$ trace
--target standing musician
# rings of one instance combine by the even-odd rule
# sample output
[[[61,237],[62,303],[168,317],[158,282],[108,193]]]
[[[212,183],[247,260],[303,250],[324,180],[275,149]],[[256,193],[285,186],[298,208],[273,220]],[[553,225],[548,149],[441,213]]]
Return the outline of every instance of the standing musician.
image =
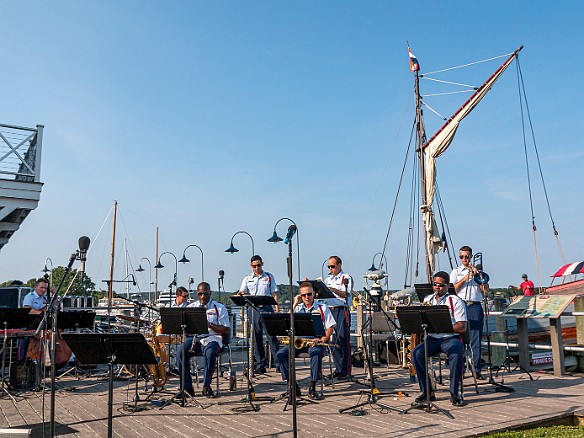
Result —
[[[251,256],[251,267],[253,272],[244,278],[240,286],[239,295],[264,296],[272,296],[278,303],[278,291],[276,282],[274,276],[270,273],[263,270],[263,263],[262,258],[258,255]],[[262,374],[266,372],[266,367],[267,363],[263,343],[263,333],[265,329],[265,324],[259,312],[250,307],[248,315],[251,327],[253,328],[254,343],[254,355],[256,363],[255,374]],[[268,335],[268,340],[272,354],[275,357],[279,348],[279,344],[276,338]],[[261,312],[273,313],[272,306],[263,306],[259,308]],[[279,312],[279,306],[276,304],[276,312]],[[278,368],[277,357],[275,361],[276,368]]]
[[[186,307],[187,307],[188,303],[187,302],[189,298],[189,293],[188,291],[185,287],[181,286],[176,289],[176,296],[174,300],[167,303],[165,307],[177,308]]]
[[[331,311],[336,322],[335,337],[335,342],[338,346],[333,353],[333,357],[335,366],[335,370],[332,377],[336,377],[339,380],[347,380],[351,374],[350,333],[350,315],[348,309],[348,304],[350,301],[353,288],[353,281],[352,277],[342,271],[342,261],[340,257],[334,255],[329,258],[328,262],[329,276],[324,280],[324,284],[333,292],[336,298],[326,300],[327,305],[331,307]]]
[[[30,292],[24,297],[22,305],[23,308],[29,308],[31,314],[35,314],[42,313],[45,309],[48,303],[46,293],[49,287],[49,283],[47,279],[43,278],[39,278],[35,283],[34,290]],[[18,352],[18,361],[24,361],[26,357],[26,353],[30,342],[30,338],[25,338],[20,340]]]
[[[459,385],[462,378],[463,364],[463,344],[460,334],[465,332],[467,327],[467,318],[466,307],[463,300],[457,296],[448,294],[449,276],[445,271],[439,271],[433,275],[432,286],[434,293],[425,298],[424,302],[433,305],[447,305],[450,310],[452,325],[455,334],[449,333],[428,334],[425,341],[428,347],[428,357],[440,352],[444,353],[448,356],[450,372],[450,399],[453,406],[461,406],[465,404],[458,395]],[[424,349],[424,343],[419,343],[412,352],[412,359],[418,378],[419,386],[422,394],[415,399],[411,406],[421,406],[426,402],[428,389],[430,392],[430,401],[435,401],[435,396],[431,388],[426,388],[426,380],[427,366]]]
[[[335,327],[335,321],[330,310],[326,304],[315,304],[314,299],[314,292],[311,282],[305,281],[299,287],[299,293],[302,303],[296,305],[294,309],[294,313],[306,313],[319,314],[322,320],[325,331],[325,335],[321,338],[315,338],[312,345],[299,349],[295,349],[295,355],[306,351],[310,356],[310,381],[308,395],[311,398],[319,400],[324,398],[322,395],[316,392],[316,383],[321,374],[322,364],[322,358],[325,347],[322,345],[313,345],[319,342],[328,343]],[[289,350],[293,341],[288,345],[278,351],[277,356],[283,380],[288,381],[289,377],[289,364],[288,360]],[[296,394],[301,395],[299,386],[296,383]]]
[[[488,294],[489,288],[488,284],[477,284],[474,280],[474,276],[479,272],[471,263],[472,255],[472,249],[467,245],[460,247],[459,254],[462,265],[454,269],[450,275],[450,278],[459,297],[466,301],[469,327],[471,349],[473,354],[473,361],[477,379],[484,380],[481,371],[482,362],[481,359],[481,342],[483,333],[484,313],[482,306],[483,294]]]
[[[190,371],[190,358],[198,353],[202,353],[204,360],[204,375],[202,396],[211,397],[216,396],[211,388],[212,377],[215,370],[216,359],[218,354],[223,347],[223,340],[222,336],[229,334],[229,318],[227,309],[223,304],[211,299],[211,291],[209,283],[205,282],[200,282],[197,287],[197,292],[198,300],[187,307],[202,307],[206,308],[206,312],[208,324],[208,335],[187,336],[182,346],[177,349],[177,367],[183,378],[184,390],[193,397],[194,393],[192,378]],[[185,352],[185,364],[182,363],[182,348]]]

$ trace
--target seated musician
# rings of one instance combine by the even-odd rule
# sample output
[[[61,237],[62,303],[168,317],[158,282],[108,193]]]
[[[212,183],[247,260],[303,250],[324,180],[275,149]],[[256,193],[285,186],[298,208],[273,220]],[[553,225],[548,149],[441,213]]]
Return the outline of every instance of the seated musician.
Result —
[[[432,305],[445,305],[449,306],[454,333],[445,333],[429,334],[426,340],[428,347],[428,358],[440,352],[444,353],[448,356],[450,372],[450,400],[453,406],[461,406],[465,404],[458,394],[459,386],[462,378],[463,368],[463,344],[460,334],[465,332],[467,328],[466,306],[463,300],[456,295],[449,295],[448,290],[450,279],[449,274],[442,270],[434,274],[432,281],[433,294],[426,297],[423,302]],[[416,398],[412,405],[423,407],[427,397],[426,379],[427,365],[425,360],[424,343],[422,342],[415,347],[412,353],[412,361],[418,376],[418,381],[422,394]],[[430,387],[430,401],[435,401],[435,395]]]
[[[188,304],[189,294],[188,290],[185,287],[181,286],[176,289],[176,295],[175,299],[166,304],[165,308],[166,307],[176,308],[177,307],[187,307]]]
[[[319,314],[323,322],[325,330],[325,335],[321,338],[315,338],[313,342],[316,344],[317,342],[328,343],[333,332],[335,321],[330,310],[326,304],[316,304],[314,301],[314,292],[311,282],[305,281],[299,287],[300,292],[299,296],[302,302],[298,304],[298,297],[296,298],[294,312],[297,313],[310,313]],[[322,395],[317,393],[315,389],[317,381],[321,375],[322,363],[322,358],[325,346],[319,345],[313,345],[300,349],[295,349],[296,356],[302,352],[307,352],[310,356],[310,382],[308,396],[314,399],[323,399]],[[277,352],[277,356],[283,380],[288,381],[289,377],[289,364],[288,359],[290,344]],[[300,388],[296,383],[296,394],[300,395]]]
[[[203,307],[207,309],[206,313],[208,324],[208,334],[204,335],[197,335],[196,337],[188,336],[184,341],[183,345],[178,348],[176,353],[178,370],[183,376],[184,390],[193,397],[194,393],[192,378],[190,371],[190,358],[196,354],[201,353],[204,358],[204,375],[202,395],[209,397],[214,397],[215,395],[211,388],[211,382],[215,367],[217,355],[223,347],[223,341],[222,336],[229,334],[229,318],[227,309],[224,305],[211,299],[211,291],[209,283],[205,282],[200,282],[197,287],[198,301],[191,304],[187,307]],[[182,363],[182,348],[185,352],[185,364]]]
[[[48,279],[40,278],[35,282],[34,290],[28,293],[23,299],[22,307],[31,309],[30,313],[35,313],[37,314],[43,312],[48,303],[48,300],[46,295],[49,285]],[[20,341],[18,352],[18,361],[25,361],[27,349],[30,341],[29,338],[25,338]]]

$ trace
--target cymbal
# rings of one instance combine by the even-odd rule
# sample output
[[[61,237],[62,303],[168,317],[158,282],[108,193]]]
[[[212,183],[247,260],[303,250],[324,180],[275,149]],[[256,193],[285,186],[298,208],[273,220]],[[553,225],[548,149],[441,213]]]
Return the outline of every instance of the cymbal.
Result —
[[[116,317],[117,318],[125,320],[130,322],[135,323],[145,324],[147,321],[138,318],[123,314],[117,314]]]

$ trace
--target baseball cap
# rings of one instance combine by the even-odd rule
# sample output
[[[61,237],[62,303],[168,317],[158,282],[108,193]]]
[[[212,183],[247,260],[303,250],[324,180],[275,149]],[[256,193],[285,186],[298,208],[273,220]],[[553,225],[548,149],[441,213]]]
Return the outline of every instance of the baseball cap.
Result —
[[[527,274],[522,274],[522,278],[528,278]]]

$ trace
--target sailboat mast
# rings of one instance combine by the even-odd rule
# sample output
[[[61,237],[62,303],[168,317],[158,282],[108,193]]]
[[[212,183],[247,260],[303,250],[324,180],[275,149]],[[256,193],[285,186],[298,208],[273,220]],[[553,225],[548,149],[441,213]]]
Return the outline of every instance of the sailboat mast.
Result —
[[[416,110],[417,148],[418,158],[420,169],[421,187],[420,185],[422,205],[426,205],[427,199],[425,172],[425,156],[423,146],[425,142],[425,130],[423,120],[423,112],[421,102],[421,98],[419,86],[419,71],[415,71],[415,88]],[[429,249],[427,243],[424,244],[425,252],[425,260],[427,281],[430,282],[432,274],[432,270],[434,254]],[[424,227],[424,242],[428,242],[428,235],[429,231],[425,225]]]
[[[117,199],[114,203],[113,219],[112,236],[112,242],[110,262],[110,275],[108,287],[108,309],[110,309],[112,304],[113,292],[113,278],[114,272],[115,250],[115,239],[116,231],[117,209]]]

